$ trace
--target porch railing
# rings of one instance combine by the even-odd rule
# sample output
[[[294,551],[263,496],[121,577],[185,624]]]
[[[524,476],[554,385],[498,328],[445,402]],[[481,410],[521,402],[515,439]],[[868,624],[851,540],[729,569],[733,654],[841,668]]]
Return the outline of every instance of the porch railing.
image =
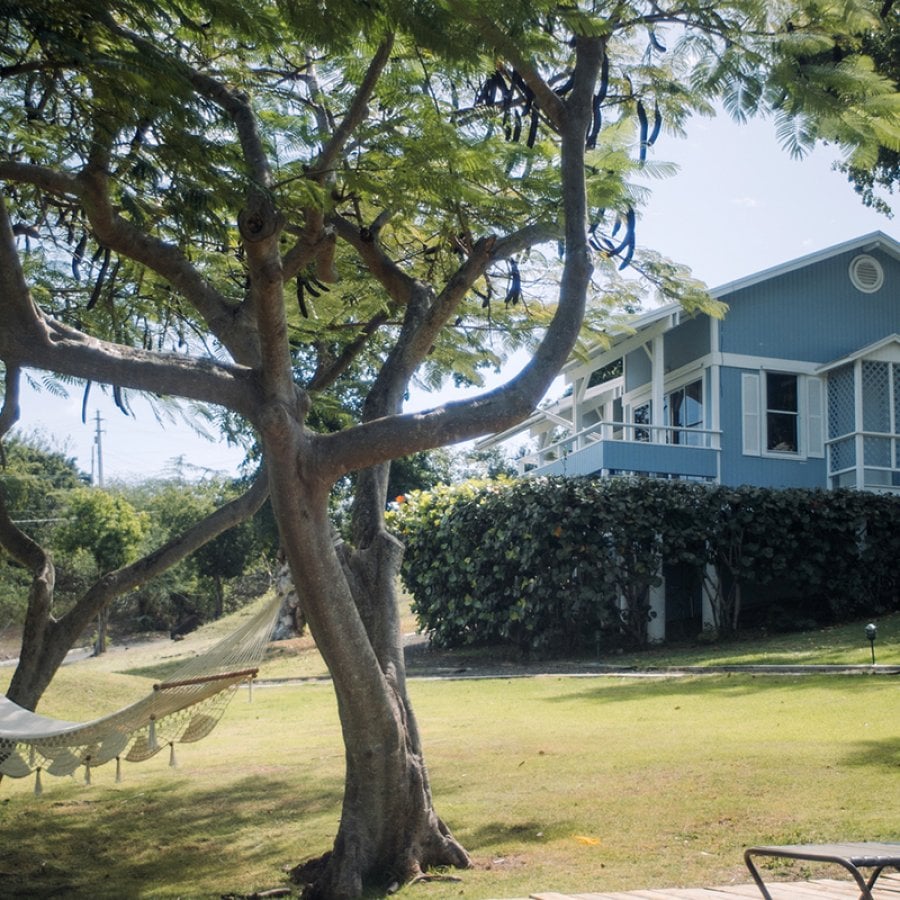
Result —
[[[611,442],[618,445],[629,443],[640,445],[652,445],[661,449],[665,447],[680,448],[682,452],[691,449],[720,451],[721,432],[702,428],[631,423],[611,421],[601,421],[577,432],[568,435],[543,448],[521,457],[518,461],[520,473],[534,472],[561,460],[570,458],[603,442]]]
[[[858,431],[825,440],[826,449],[828,484],[832,487],[844,487],[900,493],[900,435],[886,432]]]

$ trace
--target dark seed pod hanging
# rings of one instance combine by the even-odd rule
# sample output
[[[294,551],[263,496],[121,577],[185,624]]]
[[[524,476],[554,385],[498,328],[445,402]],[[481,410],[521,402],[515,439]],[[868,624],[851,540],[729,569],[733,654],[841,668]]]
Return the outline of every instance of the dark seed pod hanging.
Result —
[[[654,105],[654,120],[652,128],[647,140],[648,146],[653,146],[659,135],[662,123],[662,118],[657,102]]]
[[[637,112],[640,129],[640,142],[639,157],[641,162],[645,161],[647,148],[648,126],[648,120],[644,106],[641,100],[637,100]]]

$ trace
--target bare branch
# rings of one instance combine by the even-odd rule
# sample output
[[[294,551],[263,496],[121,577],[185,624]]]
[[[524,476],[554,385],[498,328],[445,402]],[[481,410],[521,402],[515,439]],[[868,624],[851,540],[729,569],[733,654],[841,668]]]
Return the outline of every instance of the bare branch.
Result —
[[[389,60],[394,43],[394,35],[390,34],[379,46],[354,97],[346,114],[312,165],[310,176],[324,175],[333,169],[349,138],[365,118],[368,113],[368,105],[378,81]]]

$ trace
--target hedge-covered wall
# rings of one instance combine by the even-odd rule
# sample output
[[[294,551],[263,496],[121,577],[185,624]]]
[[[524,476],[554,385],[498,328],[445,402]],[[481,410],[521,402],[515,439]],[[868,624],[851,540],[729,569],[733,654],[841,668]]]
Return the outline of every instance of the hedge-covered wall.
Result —
[[[663,564],[686,566],[711,592],[715,634],[730,634],[743,626],[749,594],[776,596],[782,624],[827,623],[897,609],[900,590],[900,497],[855,492],[734,488],[652,479],[558,479],[466,483],[404,497],[390,521],[407,546],[402,574],[421,625],[439,647],[504,643],[528,652],[571,652],[605,646],[639,646],[645,643],[650,615],[647,587],[658,583]]]

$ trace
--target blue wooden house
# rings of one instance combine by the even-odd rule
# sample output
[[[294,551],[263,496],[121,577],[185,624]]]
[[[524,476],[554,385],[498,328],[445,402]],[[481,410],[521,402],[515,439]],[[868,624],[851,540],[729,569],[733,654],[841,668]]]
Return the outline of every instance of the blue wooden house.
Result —
[[[728,306],[723,319],[685,313],[676,305],[663,306],[642,316],[613,337],[611,344],[567,365],[562,372],[571,388],[562,399],[532,415],[526,422],[483,443],[494,444],[527,431],[536,439],[537,449],[518,461],[523,474],[604,476],[630,474],[703,480],[722,484],[779,487],[841,487],[900,492],[900,243],[879,231],[734,281],[710,292]]]
[[[747,277],[710,291],[728,306],[723,319],[684,313],[678,305],[663,306],[639,317],[584,359],[570,362],[562,371],[570,388],[563,398],[537,412],[519,426],[481,442],[487,447],[529,431],[538,448],[518,460],[522,474],[608,477],[626,475],[689,479],[734,486],[843,488],[900,493],[900,243],[878,231]],[[658,585],[649,588],[647,637],[652,643],[714,627],[718,574],[708,568],[701,584],[681,567],[664,567]]]

